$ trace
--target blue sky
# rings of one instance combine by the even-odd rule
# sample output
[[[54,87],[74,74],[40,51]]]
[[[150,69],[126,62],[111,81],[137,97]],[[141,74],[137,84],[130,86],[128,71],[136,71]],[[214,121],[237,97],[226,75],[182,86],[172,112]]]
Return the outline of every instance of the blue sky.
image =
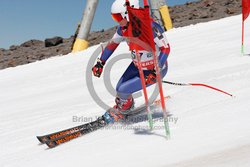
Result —
[[[18,45],[28,40],[33,39],[38,39],[43,40],[50,37],[56,36],[60,36],[65,38],[70,36],[74,34],[77,24],[77,23],[81,21],[83,11],[85,6],[86,0],[0,0],[0,48],[7,48],[11,45]],[[97,10],[92,27],[92,31],[110,28],[116,24],[110,16],[110,8],[113,0],[100,0],[98,6]],[[188,1],[195,1],[193,0],[167,0],[167,5],[172,6],[178,4],[182,4]]]

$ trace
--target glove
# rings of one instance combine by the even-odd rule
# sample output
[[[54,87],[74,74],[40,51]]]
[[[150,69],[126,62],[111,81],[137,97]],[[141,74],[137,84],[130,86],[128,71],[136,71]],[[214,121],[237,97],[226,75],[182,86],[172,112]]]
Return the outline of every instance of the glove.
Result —
[[[154,70],[150,70],[150,72],[145,78],[146,85],[148,85],[156,83],[156,71]]]
[[[97,61],[96,65],[92,68],[93,74],[95,76],[99,78],[101,76],[103,69],[104,64],[105,66],[105,62],[101,61],[103,60],[97,59]]]

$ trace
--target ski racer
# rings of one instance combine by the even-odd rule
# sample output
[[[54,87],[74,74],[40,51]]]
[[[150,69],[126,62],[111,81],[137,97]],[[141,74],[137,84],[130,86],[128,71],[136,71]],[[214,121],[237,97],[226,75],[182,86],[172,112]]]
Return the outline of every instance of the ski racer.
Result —
[[[133,60],[124,73],[121,77],[116,87],[117,94],[115,100],[115,106],[111,109],[106,112],[103,116],[106,123],[113,123],[122,119],[129,113],[133,112],[134,104],[134,100],[132,94],[142,89],[142,86],[138,68],[137,65],[138,63],[136,58],[135,51],[131,51],[132,60]],[[122,41],[125,41],[127,32],[128,24],[130,24],[126,4],[126,0],[115,0],[112,5],[111,9],[111,13],[112,17],[115,21],[119,23],[118,28],[111,41],[106,47],[101,55],[96,64],[92,69],[94,76],[99,77],[101,76],[104,66],[106,62]],[[168,66],[167,59],[170,52],[170,46],[165,35],[163,30],[160,25],[153,21],[152,22],[152,28],[154,35],[154,42],[158,51],[157,53],[160,70],[161,78],[162,78],[166,75],[168,70]],[[156,83],[156,71],[155,71],[153,54],[145,50],[139,50],[138,52],[141,57],[141,62],[146,84],[147,87],[151,85]],[[134,8],[139,8],[139,0],[130,0],[130,6]]]

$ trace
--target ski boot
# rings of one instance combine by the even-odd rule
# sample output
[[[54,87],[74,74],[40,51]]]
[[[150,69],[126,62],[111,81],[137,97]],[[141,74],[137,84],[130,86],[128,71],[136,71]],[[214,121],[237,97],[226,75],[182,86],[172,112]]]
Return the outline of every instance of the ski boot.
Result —
[[[116,104],[113,108],[112,108],[107,111],[103,116],[105,121],[107,124],[111,124],[120,120],[120,119],[124,119],[126,115],[128,115],[134,108],[134,100],[132,96],[132,95],[127,98],[129,99],[122,99],[118,97],[117,96],[115,100]]]

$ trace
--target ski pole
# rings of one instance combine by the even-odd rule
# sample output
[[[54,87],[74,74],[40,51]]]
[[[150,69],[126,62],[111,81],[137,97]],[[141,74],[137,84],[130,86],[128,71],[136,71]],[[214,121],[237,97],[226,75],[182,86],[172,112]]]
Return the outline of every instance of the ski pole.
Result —
[[[170,132],[168,118],[168,114],[166,110],[165,101],[162,85],[162,81],[161,77],[160,72],[158,61],[158,56],[157,58],[156,50],[155,45],[152,52],[153,52],[154,63],[156,72],[156,77],[158,84],[159,91],[160,95],[161,103],[163,113],[164,121],[165,130],[167,139],[171,138],[170,137]],[[149,5],[148,0],[144,0],[144,5],[145,9],[149,10],[147,11],[150,18],[150,16]],[[152,33],[151,35],[153,35]]]
[[[150,130],[153,130],[153,122],[152,113],[150,109],[148,97],[146,86],[146,84],[144,74],[142,68],[140,54],[139,56],[138,51],[136,48],[136,55],[138,63],[139,75],[140,75],[142,87],[144,95],[146,108],[148,118]]]
[[[232,97],[236,97],[234,96],[233,95],[229,93],[219,89],[211,86],[209,85],[198,83],[176,83],[168,81],[163,81],[161,82],[165,83],[178,86],[195,86],[204,87],[215,90],[216,91],[217,91],[230,96]]]
[[[162,81],[160,73],[160,71],[158,63],[158,59],[155,51],[153,52],[154,60],[155,67],[156,73],[156,77],[158,85],[160,96],[161,101],[161,105],[163,113],[164,123],[166,135],[166,138],[169,139],[170,137],[170,130],[169,126],[168,117],[169,116],[166,110],[165,100],[162,86]]]

